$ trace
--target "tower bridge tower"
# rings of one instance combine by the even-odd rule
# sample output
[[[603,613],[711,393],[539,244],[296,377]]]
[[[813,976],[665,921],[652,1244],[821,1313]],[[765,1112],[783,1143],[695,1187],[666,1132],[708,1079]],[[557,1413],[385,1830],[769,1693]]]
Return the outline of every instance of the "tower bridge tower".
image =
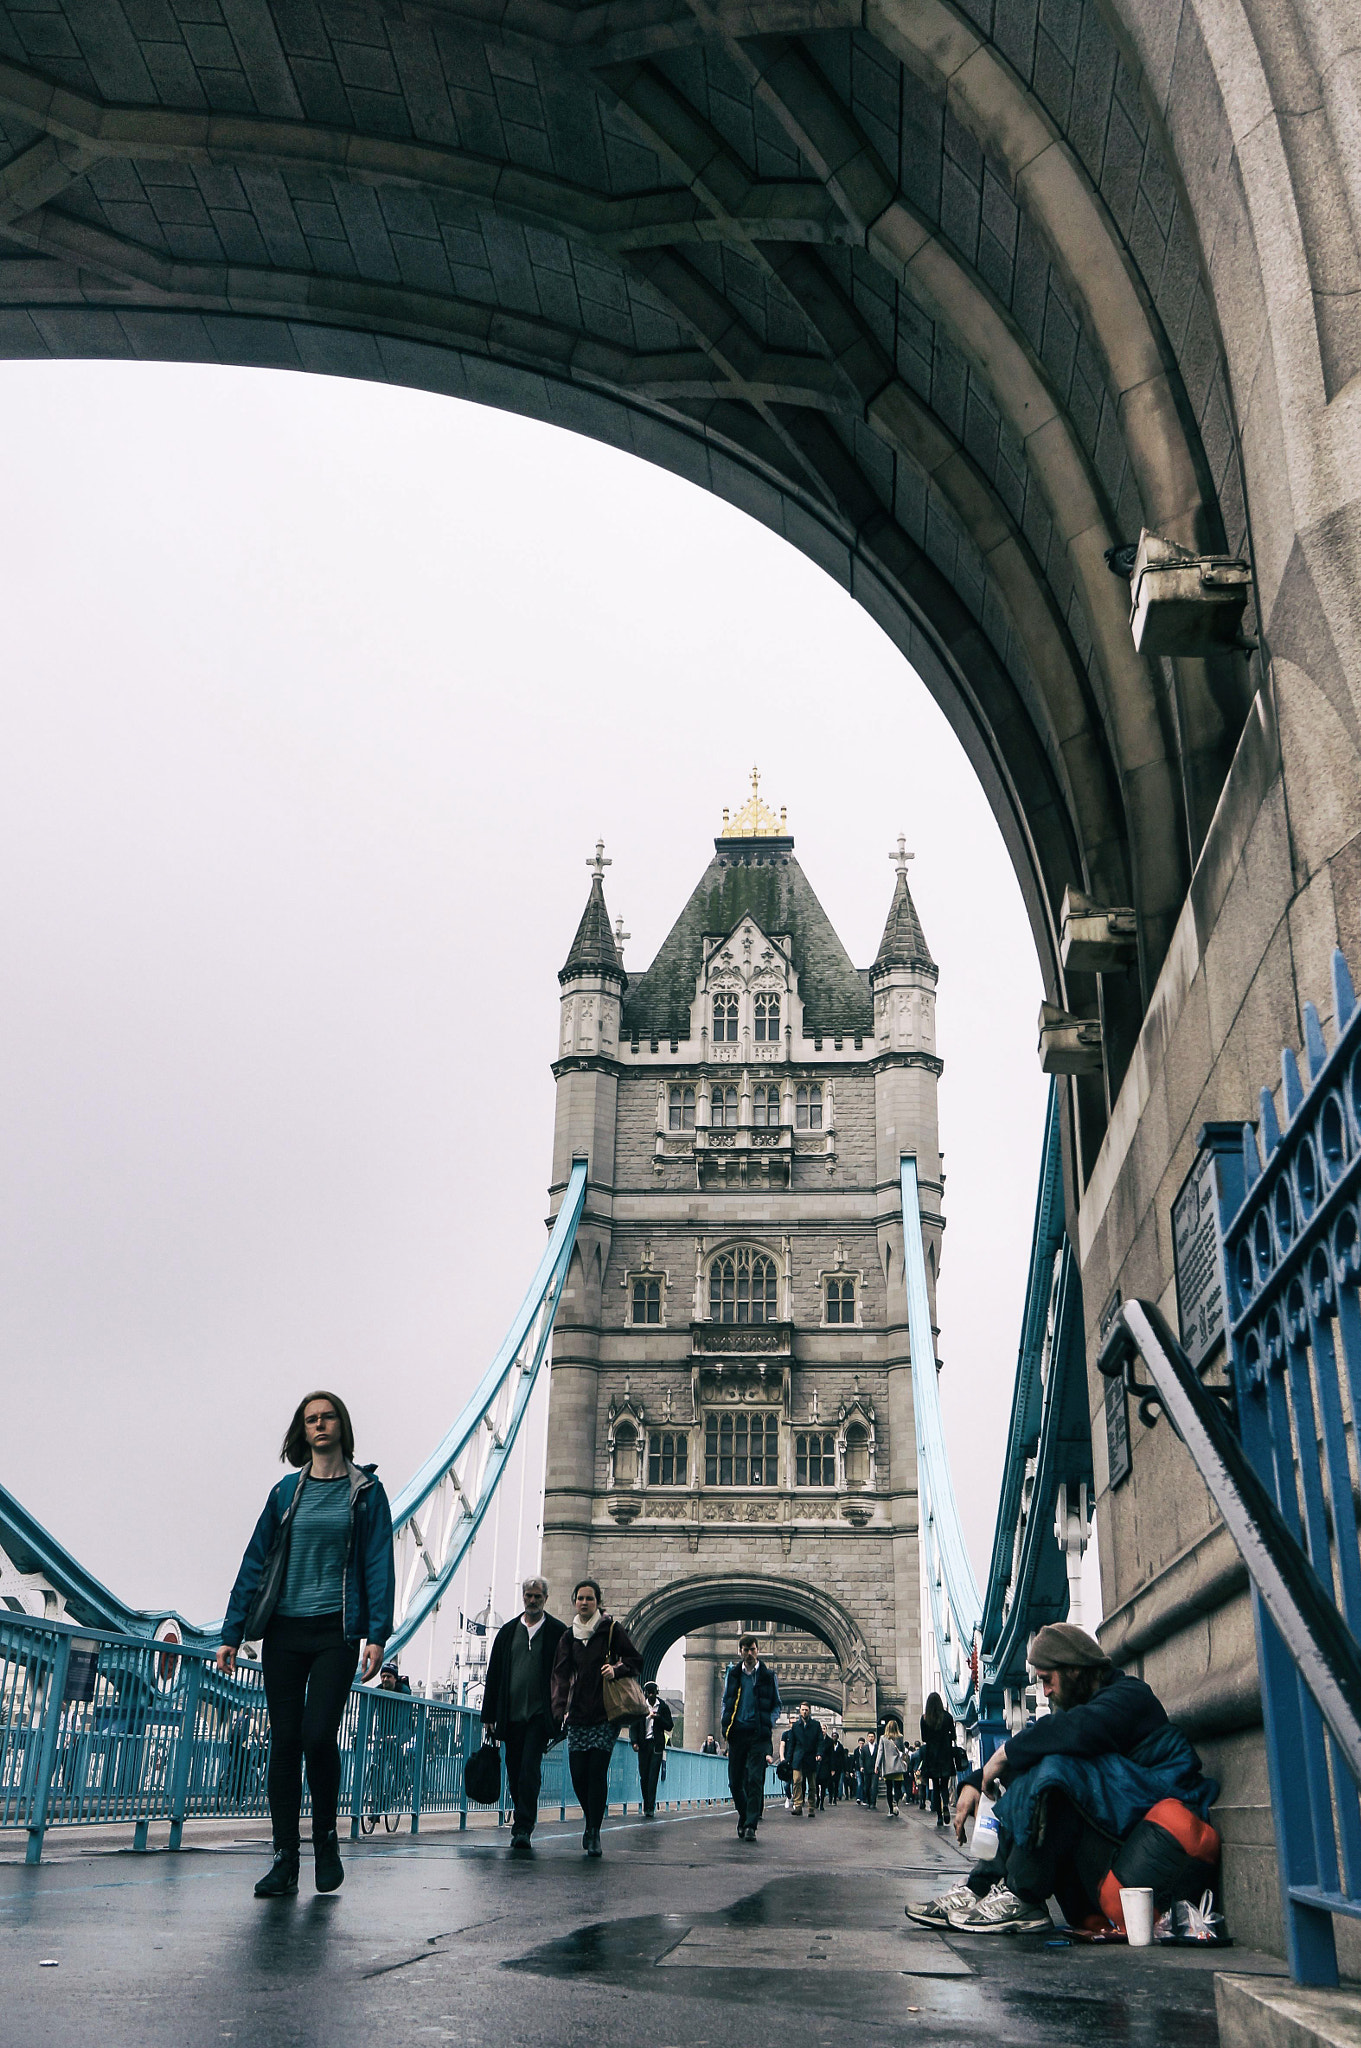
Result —
[[[693,1636],[696,1716],[713,1711],[709,1646],[727,1656],[739,1622],[759,1617],[812,1637],[831,1654],[821,1698],[835,1691],[849,1731],[871,1727],[878,1713],[920,1709],[922,1649],[916,1464],[899,1179],[901,1154],[917,1156],[932,1315],[943,1225],[934,1015],[937,974],[909,890],[903,840],[882,944],[872,967],[855,968],[800,867],[784,820],[764,804],[754,770],[751,797],[715,839],[713,856],[652,964],[636,981],[626,975],[605,902],[603,845],[597,844],[586,907],[563,968],[552,1195],[556,1207],[575,1156],[590,1160],[587,1201],[553,1339],[543,1564],[558,1603],[585,1574],[600,1580],[609,1609],[635,1632],[650,1671],[679,1636]]]

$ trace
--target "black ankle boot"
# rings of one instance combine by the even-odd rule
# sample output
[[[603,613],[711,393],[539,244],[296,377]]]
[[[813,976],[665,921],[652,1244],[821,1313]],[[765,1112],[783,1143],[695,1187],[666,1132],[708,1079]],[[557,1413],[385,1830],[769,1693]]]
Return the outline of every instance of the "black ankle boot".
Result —
[[[595,1858],[600,1858],[602,1853],[599,1828],[590,1830],[590,1837],[587,1849],[588,1856]]]
[[[344,1881],[344,1869],[339,1852],[337,1832],[333,1829],[327,1833],[313,1838],[316,1889],[322,1893],[332,1892],[340,1888]]]
[[[300,1854],[298,1847],[275,1849],[271,1868],[254,1886],[254,1895],[258,1898],[280,1897],[295,1894],[298,1889]]]

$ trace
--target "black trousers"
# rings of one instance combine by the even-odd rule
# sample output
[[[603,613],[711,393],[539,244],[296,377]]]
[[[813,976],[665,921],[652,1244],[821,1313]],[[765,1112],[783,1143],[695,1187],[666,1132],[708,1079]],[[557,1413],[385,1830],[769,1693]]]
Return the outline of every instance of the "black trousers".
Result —
[[[513,1831],[526,1837],[532,1834],[537,1819],[542,1776],[542,1760],[552,1731],[548,1716],[540,1715],[526,1722],[510,1722],[501,1732],[504,1741],[507,1785],[513,1801]]]
[[[571,1781],[578,1803],[582,1809],[585,1828],[598,1830],[604,1822],[608,1800],[608,1779],[611,1751],[604,1749],[569,1750],[569,1766]]]
[[[267,1627],[262,1645],[262,1671],[270,1724],[270,1747],[267,1788],[275,1849],[295,1850],[299,1844],[303,1762],[311,1795],[313,1840],[335,1830],[340,1777],[338,1731],[359,1659],[359,1642],[344,1638],[340,1613],[313,1618],[276,1616]]]
[[[655,1811],[657,1792],[665,1751],[664,1744],[640,1742],[638,1749],[639,1774],[643,1811],[648,1815]]]
[[[730,1791],[737,1810],[739,1825],[754,1830],[763,1816],[766,1760],[769,1750],[769,1736],[764,1734],[747,1734],[734,1728],[730,1734],[727,1760]]]
[[[996,1859],[975,1865],[967,1881],[971,1888],[983,1895],[1000,1880],[1027,1903],[1041,1904],[1054,1895],[1070,1925],[1078,1924],[1097,1908],[1101,1885],[1110,1869],[1117,1845],[1090,1825],[1064,1793],[1052,1788],[1045,1796],[1034,1839],[1022,1845],[1003,1834]]]

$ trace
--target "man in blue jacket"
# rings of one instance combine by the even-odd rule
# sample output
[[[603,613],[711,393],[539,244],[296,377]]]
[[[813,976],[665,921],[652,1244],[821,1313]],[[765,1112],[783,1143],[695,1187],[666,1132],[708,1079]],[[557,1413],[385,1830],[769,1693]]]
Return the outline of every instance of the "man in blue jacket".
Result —
[[[998,1854],[994,1860],[976,1863],[965,1883],[938,1900],[905,1909],[920,1925],[947,1925],[966,1932],[1045,1932],[1051,1924],[1045,1900],[1054,1895],[1074,1925],[1093,1909],[1119,1846],[1151,1809],[1164,1800],[1179,1803],[1206,1821],[1219,1785],[1203,1775],[1197,1755],[1146,1683],[1116,1670],[1092,1636],[1065,1621],[1038,1630],[1027,1653],[1052,1710],[995,1750],[983,1768],[960,1780],[954,1819],[959,1840],[984,1791],[997,1798]]]
[[[759,1658],[756,1636],[744,1633],[739,1639],[739,1660],[727,1669],[721,1714],[721,1730],[728,1744],[728,1771],[730,1790],[738,1813],[738,1839],[754,1844],[764,1807],[765,1771],[771,1760],[771,1729],[782,1710],[776,1674]]]

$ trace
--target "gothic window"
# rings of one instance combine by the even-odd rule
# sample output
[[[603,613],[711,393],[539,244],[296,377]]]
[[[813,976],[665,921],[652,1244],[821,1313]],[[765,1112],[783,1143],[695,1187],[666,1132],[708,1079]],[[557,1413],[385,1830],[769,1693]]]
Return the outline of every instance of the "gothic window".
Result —
[[[736,996],[718,995],[713,1001],[714,1038],[716,1042],[731,1041],[736,1042],[738,1035],[738,1001]]]
[[[822,1129],[822,1090],[819,1084],[799,1085],[796,1092],[796,1129]]]
[[[688,1130],[695,1128],[695,1088],[690,1085],[673,1085],[669,1091],[668,1120],[670,1130]]]
[[[780,1093],[778,1083],[757,1083],[753,1099],[753,1120],[756,1127],[778,1127],[780,1120]]]
[[[736,1128],[738,1123],[738,1088],[734,1085],[713,1087],[711,1098],[711,1122],[713,1128]]]
[[[870,1477],[868,1435],[862,1427],[854,1425],[847,1430],[845,1441],[845,1473],[847,1488],[868,1486]]]
[[[830,1277],[826,1283],[826,1320],[828,1324],[854,1324],[856,1319],[855,1308],[855,1278]]]
[[[778,1424],[775,1413],[708,1415],[705,1430],[705,1485],[744,1487],[774,1486],[777,1480]]]
[[[796,1435],[795,1454],[796,1485],[834,1487],[836,1482],[835,1438],[831,1432],[801,1432]]]
[[[647,1324],[659,1325],[662,1319],[662,1283],[659,1277],[640,1276],[634,1279],[632,1294],[632,1321],[634,1325]]]
[[[780,1034],[780,997],[776,995],[759,995],[755,1000],[755,1020],[754,1035],[757,1042],[778,1042]]]
[[[777,1319],[777,1280],[774,1260],[744,1248],[715,1259],[710,1269],[710,1316],[713,1321],[724,1323],[769,1323]]]
[[[688,1436],[685,1432],[654,1431],[649,1433],[648,1482],[650,1486],[685,1486],[688,1480]]]
[[[617,1488],[630,1488],[636,1486],[638,1477],[638,1449],[636,1432],[630,1424],[621,1424],[615,1433],[613,1460],[613,1483]]]

